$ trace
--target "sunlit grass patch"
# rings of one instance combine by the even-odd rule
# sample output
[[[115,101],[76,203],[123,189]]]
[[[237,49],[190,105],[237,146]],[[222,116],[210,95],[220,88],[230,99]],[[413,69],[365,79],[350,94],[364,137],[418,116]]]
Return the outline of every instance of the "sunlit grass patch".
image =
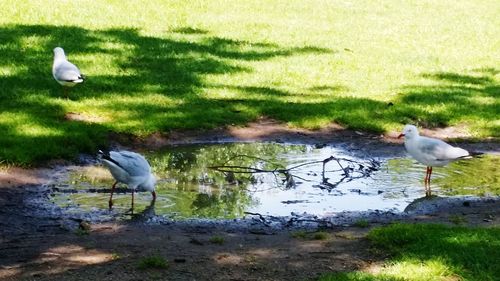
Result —
[[[156,1],[127,3],[76,0],[59,3],[55,11],[51,1],[0,1],[0,92],[2,114],[14,113],[28,118],[27,122],[8,121],[7,115],[0,116],[0,127],[5,133],[0,140],[0,159],[19,165],[30,165],[54,158],[71,158],[82,152],[91,152],[108,143],[107,132],[118,132],[140,136],[173,130],[211,128],[233,124],[242,125],[264,115],[292,126],[317,129],[334,122],[346,128],[376,132],[400,129],[406,122],[430,128],[463,124],[467,134],[475,139],[500,135],[498,116],[498,27],[498,1],[483,1],[480,6],[471,1],[404,2],[385,5],[369,0],[351,2],[323,1],[181,1]],[[61,88],[51,76],[52,48],[62,45],[70,59],[88,76],[87,82],[72,89],[68,101],[64,100]],[[81,119],[63,119],[69,111]],[[23,150],[16,147],[20,143],[26,143]]]
[[[387,227],[379,227],[372,230],[368,236],[375,248],[392,255],[383,266],[363,271],[354,272],[327,274],[318,280],[324,281],[331,280],[407,280],[415,281],[432,280],[495,280],[500,274],[500,269],[497,265],[500,258],[500,228],[479,228],[453,227],[430,224],[394,224]]]

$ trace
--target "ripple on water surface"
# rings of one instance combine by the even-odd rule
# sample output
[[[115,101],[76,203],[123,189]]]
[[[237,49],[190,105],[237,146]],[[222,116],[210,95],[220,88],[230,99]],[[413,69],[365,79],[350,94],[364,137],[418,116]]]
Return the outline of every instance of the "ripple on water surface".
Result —
[[[350,151],[337,147],[268,143],[235,143],[231,144],[194,145],[174,147],[147,156],[159,181],[157,187],[158,198],[153,209],[150,205],[152,195],[148,192],[140,192],[135,195],[135,212],[152,211],[156,214],[176,218],[234,218],[243,217],[246,211],[265,215],[286,216],[292,213],[305,213],[323,216],[345,211],[390,210],[401,211],[413,201],[424,196],[423,178],[425,174],[425,167],[406,157],[392,157],[372,159],[368,156],[360,158]],[[433,194],[441,196],[470,195],[500,195],[499,171],[500,157],[496,155],[487,155],[481,158],[453,163],[446,167],[434,169],[431,185]],[[56,184],[52,200],[58,205],[74,212],[107,210],[109,193],[113,180],[107,170],[100,166],[88,166],[71,169],[65,179]],[[131,194],[122,192],[114,195],[115,212],[124,212],[130,208]],[[268,171],[293,168],[288,175],[283,173],[248,173],[248,168]],[[332,156],[340,160],[326,163],[324,177],[322,160]],[[230,167],[231,172],[223,172],[208,168],[215,166]]]

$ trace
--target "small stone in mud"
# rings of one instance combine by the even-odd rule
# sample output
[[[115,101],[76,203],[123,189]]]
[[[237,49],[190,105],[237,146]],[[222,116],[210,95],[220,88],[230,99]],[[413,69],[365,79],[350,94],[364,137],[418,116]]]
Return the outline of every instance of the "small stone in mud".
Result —
[[[464,207],[470,207],[471,206],[470,201],[464,201],[463,204]]]
[[[184,258],[175,258],[174,261],[176,263],[185,263],[186,261],[186,259]]]

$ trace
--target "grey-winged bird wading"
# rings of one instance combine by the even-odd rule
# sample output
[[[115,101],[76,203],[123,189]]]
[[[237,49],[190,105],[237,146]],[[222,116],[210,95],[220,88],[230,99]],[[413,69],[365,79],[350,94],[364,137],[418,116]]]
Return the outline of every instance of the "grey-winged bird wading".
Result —
[[[472,153],[464,149],[450,145],[442,140],[423,136],[420,135],[416,126],[412,125],[406,125],[398,138],[404,137],[404,145],[408,153],[415,159],[422,164],[427,166],[426,175],[424,181],[426,189],[426,195],[430,195],[430,181],[433,167],[439,167],[444,166],[453,161],[471,158],[476,155],[480,155],[482,153]]]
[[[109,209],[113,206],[112,198],[115,187],[118,182],[126,184],[132,191],[132,211],[134,206],[134,193],[136,189],[152,192],[153,200],[154,202],[156,199],[156,194],[155,190],[156,178],[151,172],[151,168],[147,160],[140,154],[134,152],[122,150],[123,151],[114,151],[104,152],[100,150],[99,155],[103,164],[107,167],[115,180],[115,182],[112,187],[109,202]]]

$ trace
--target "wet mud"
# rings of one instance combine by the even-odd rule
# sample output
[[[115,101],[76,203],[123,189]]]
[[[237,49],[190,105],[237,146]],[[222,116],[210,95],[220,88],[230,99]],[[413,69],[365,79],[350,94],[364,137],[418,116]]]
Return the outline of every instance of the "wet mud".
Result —
[[[491,226],[500,225],[500,196],[459,196],[445,197],[435,196],[416,199],[401,212],[390,210],[373,210],[352,212],[342,211],[325,217],[303,213],[293,213],[287,216],[272,216],[248,212],[242,218],[228,219],[185,219],[179,220],[156,214],[154,205],[148,206],[139,212],[133,213],[128,211],[93,209],[83,212],[61,207],[49,200],[59,191],[51,183],[51,178],[67,171],[68,166],[55,165],[44,170],[40,180],[27,181],[3,185],[0,189],[0,280],[152,280],[310,280],[327,271],[341,271],[367,268],[381,263],[384,259],[368,251],[369,245],[364,237],[371,227],[397,221],[408,222],[436,222],[454,225]],[[365,156],[403,157],[405,153],[400,143],[383,142],[383,137],[352,132],[347,136],[329,138],[325,135],[313,135],[299,131],[283,135],[280,131],[272,139],[252,136],[242,141],[267,140],[311,144],[321,146],[335,142],[354,155]],[[141,258],[159,254],[169,262],[168,270],[140,270],[136,267]],[[498,143],[482,143],[462,143],[462,147],[491,153],[499,153]],[[292,237],[295,231],[310,233],[322,231],[327,233],[326,240],[302,240]],[[136,146],[140,149],[152,149],[156,146],[175,145],[175,137],[167,141],[159,136],[149,147]],[[78,166],[95,165],[95,157],[83,154],[77,162]],[[226,136],[213,137],[209,142],[224,142],[241,141],[242,137]],[[221,246],[211,242],[214,236],[221,237],[224,241]],[[134,140],[129,139],[125,147],[134,147]],[[187,139],[193,143],[200,141],[197,136]],[[369,227],[359,227],[361,221]]]

